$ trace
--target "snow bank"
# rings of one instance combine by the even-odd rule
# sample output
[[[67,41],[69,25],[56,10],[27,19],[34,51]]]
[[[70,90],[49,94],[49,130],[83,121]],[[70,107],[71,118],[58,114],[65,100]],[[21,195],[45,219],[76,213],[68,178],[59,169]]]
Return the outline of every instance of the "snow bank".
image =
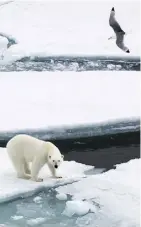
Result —
[[[1,73],[0,80],[0,101],[1,105],[0,118],[0,131],[5,131],[23,129],[47,129],[52,127],[72,126],[82,124],[107,123],[111,121],[133,118],[137,118],[140,116],[139,103],[139,98],[140,90],[139,86],[140,82],[140,72],[116,72],[101,72],[95,72],[21,72]]]
[[[140,28],[139,30],[140,12],[139,1],[131,2],[133,1],[101,1],[81,1],[76,1],[20,1],[15,1],[0,8],[1,22],[0,31],[7,34],[10,34],[18,40],[18,44],[11,47],[6,51],[4,61],[6,62],[24,57],[25,56],[35,56],[78,55],[103,55],[126,56],[128,55],[117,47],[114,40],[107,40],[110,36],[114,35],[114,33],[108,22],[111,8],[114,6],[116,10],[116,16],[123,29],[127,34],[125,37],[125,42],[131,51],[130,56],[140,56],[139,48],[140,44]],[[5,38],[5,42],[2,46],[6,48],[7,41]]]
[[[118,226],[139,226],[140,220],[140,171],[141,159],[135,159],[123,164],[117,165],[116,170],[111,170],[105,173],[99,175],[89,176],[88,177],[70,185],[65,186],[61,186],[55,190],[60,193],[65,193],[69,194],[73,196],[74,205],[76,201],[85,199],[86,201],[94,204],[98,204],[100,208],[99,212],[93,221],[93,225],[99,224],[99,226],[103,226],[102,224],[106,223],[106,226],[111,226],[111,222],[113,219],[113,223],[118,223]],[[75,209],[75,204],[73,208]],[[80,210],[81,213],[81,207]]]
[[[43,177],[44,181],[42,183],[29,181],[21,179],[16,178],[16,173],[10,161],[5,148],[0,148],[0,203],[1,203],[5,201],[9,201],[15,198],[17,198],[21,196],[28,196],[33,194],[36,192],[41,190],[46,187],[47,188],[51,188],[56,187],[59,185],[70,183],[79,179],[84,176],[83,172],[90,169],[94,167],[90,166],[88,166],[78,163],[74,162],[69,162],[65,161],[61,166],[59,171],[58,171],[63,177],[63,179],[54,179],[50,178],[50,173],[46,165],[41,170],[39,175]]]

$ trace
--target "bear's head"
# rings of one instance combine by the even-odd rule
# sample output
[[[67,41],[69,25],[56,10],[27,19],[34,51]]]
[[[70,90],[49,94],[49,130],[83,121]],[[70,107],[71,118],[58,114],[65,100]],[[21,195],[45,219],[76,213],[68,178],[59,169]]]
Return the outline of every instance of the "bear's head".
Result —
[[[56,169],[58,168],[63,161],[64,157],[64,156],[60,154],[58,155],[52,154],[54,155],[49,155],[48,160],[48,164],[52,166]]]

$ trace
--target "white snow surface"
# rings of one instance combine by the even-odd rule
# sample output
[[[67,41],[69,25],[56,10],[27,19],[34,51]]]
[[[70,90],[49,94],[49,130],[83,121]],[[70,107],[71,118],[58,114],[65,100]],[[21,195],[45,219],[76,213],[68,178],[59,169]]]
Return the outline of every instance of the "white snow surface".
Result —
[[[123,227],[123,226],[127,227],[140,226],[140,187],[141,159],[134,159],[126,163],[118,165],[117,166],[116,170],[111,170],[105,173],[97,175],[89,176],[88,177],[70,185],[61,186],[56,189],[58,193],[65,193],[69,194],[73,196],[72,198],[74,202],[74,206],[67,206],[67,214],[70,215],[74,212],[73,211],[77,212],[77,207],[78,201],[87,200],[85,201],[89,202],[90,207],[93,201],[93,205],[98,204],[100,208],[97,214],[93,219],[93,226],[116,226]],[[81,205],[78,212],[87,212],[88,206],[81,210]]]
[[[42,190],[44,187],[48,188],[52,188],[57,186],[57,185],[70,183],[74,181],[76,181],[80,179],[80,177],[84,177],[84,171],[89,170],[93,168],[93,166],[87,166],[83,164],[79,163],[77,163],[74,161],[64,161],[62,165],[60,167],[58,171],[58,175],[59,174],[64,178],[60,179],[53,179],[51,176],[48,168],[47,165],[42,168],[38,176],[43,177],[44,181],[40,183],[38,182],[34,182],[30,180],[19,179],[17,178],[15,170],[10,160],[6,151],[6,148],[0,148],[0,203],[1,203],[5,201],[9,201],[22,195],[27,196],[31,195],[38,191]]]
[[[66,125],[72,125],[92,123],[107,123],[109,122],[123,119],[136,118],[140,117],[140,110],[139,106],[140,100],[140,72],[106,72],[95,72],[19,72],[1,73],[0,78],[0,103],[1,107],[0,114],[0,131],[6,131],[22,129],[29,129],[59,127],[63,128]]]
[[[140,0],[132,1],[120,1],[110,0],[112,1],[86,0],[82,1],[78,0],[74,1],[70,0],[64,1],[63,0],[47,1],[42,0],[38,1],[25,1],[15,0],[15,1],[0,7],[0,17],[1,21],[0,26],[0,32],[4,33],[15,38],[18,42],[18,44],[11,46],[4,54],[4,59],[0,61],[1,64],[18,59],[25,56],[36,56],[73,55],[93,55],[136,56],[140,56],[140,28],[139,24],[140,18]],[[125,53],[116,46],[115,39],[111,40],[107,39],[115,34],[109,24],[109,20],[110,10],[114,5],[116,12],[116,17],[124,31],[128,33],[125,37],[125,43],[129,48],[131,52],[130,54]],[[7,38],[0,38],[0,50],[6,49],[7,42]]]

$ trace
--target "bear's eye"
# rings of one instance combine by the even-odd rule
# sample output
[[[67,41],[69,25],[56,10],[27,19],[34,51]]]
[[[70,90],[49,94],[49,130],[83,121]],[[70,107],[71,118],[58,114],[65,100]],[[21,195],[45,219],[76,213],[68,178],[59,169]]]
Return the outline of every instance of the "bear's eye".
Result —
[[[55,160],[52,161],[55,162]]]
[[[57,161],[60,162],[60,160]]]
[[[51,158],[51,156],[48,157]]]

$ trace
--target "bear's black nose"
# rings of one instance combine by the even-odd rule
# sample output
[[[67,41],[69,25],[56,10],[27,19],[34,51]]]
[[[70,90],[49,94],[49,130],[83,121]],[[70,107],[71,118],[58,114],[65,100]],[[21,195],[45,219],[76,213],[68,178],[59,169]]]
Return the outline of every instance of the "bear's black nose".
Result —
[[[58,165],[53,166],[56,168],[58,168]]]

